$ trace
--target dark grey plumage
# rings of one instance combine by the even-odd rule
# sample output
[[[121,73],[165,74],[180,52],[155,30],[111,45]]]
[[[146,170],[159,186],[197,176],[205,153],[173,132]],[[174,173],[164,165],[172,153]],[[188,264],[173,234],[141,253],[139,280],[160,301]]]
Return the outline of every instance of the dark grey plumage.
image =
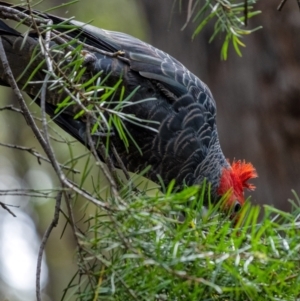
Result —
[[[221,175],[222,169],[230,167],[220,148],[216,124],[216,106],[212,94],[207,86],[179,62],[164,52],[150,45],[123,33],[113,32],[101,29],[75,21],[67,22],[78,26],[69,35],[99,49],[114,53],[122,50],[123,55],[112,57],[88,50],[86,56],[87,78],[103,70],[104,76],[110,74],[108,83],[113,86],[121,77],[125,88],[125,96],[130,94],[138,85],[140,87],[131,99],[132,103],[148,98],[154,99],[125,108],[124,112],[133,114],[142,119],[156,121],[160,124],[150,126],[157,128],[156,132],[128,123],[127,127],[142,151],[142,156],[131,142],[128,152],[117,134],[111,138],[128,170],[134,172],[141,171],[150,164],[151,166],[148,177],[157,182],[157,174],[161,177],[166,185],[174,178],[178,186],[185,182],[187,185],[200,184],[205,177],[212,185],[212,193],[216,195]],[[9,62],[15,76],[19,76],[29,64],[33,50],[38,43],[36,35],[32,33],[25,39],[14,30],[10,28],[1,20],[0,27],[0,33]],[[85,144],[85,118],[73,120],[74,111],[68,109],[55,118],[55,122],[81,142]],[[48,91],[46,110],[53,117],[55,108],[60,99],[54,91]],[[21,88],[32,71],[39,63],[38,58],[35,63],[30,66],[19,82]],[[40,89],[40,85],[30,85],[24,90],[31,96],[36,96]],[[55,25],[65,21],[55,16],[40,14],[52,20]],[[0,66],[1,84],[7,85],[2,66]],[[34,76],[33,81],[42,80],[44,73],[40,71]],[[25,8],[18,9],[26,12]],[[8,5],[0,2],[0,5]]]

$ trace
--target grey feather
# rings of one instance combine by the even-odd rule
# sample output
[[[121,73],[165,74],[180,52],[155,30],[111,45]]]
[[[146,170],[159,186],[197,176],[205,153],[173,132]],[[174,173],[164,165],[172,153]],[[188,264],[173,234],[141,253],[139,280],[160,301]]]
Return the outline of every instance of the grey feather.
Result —
[[[87,44],[102,50],[111,52],[124,51],[124,58],[106,56],[98,52],[91,52],[90,59],[87,63],[87,78],[102,71],[104,76],[110,74],[108,82],[112,86],[122,77],[127,96],[137,87],[140,87],[130,100],[138,104],[125,108],[124,112],[132,114],[142,119],[157,121],[156,132],[130,124],[126,124],[132,135],[142,150],[142,156],[132,143],[127,152],[122,141],[116,134],[111,140],[117,148],[123,162],[129,171],[136,172],[142,171],[146,166],[151,165],[148,177],[157,182],[159,174],[166,185],[174,178],[179,187],[184,183],[188,185],[199,184],[206,178],[212,185],[213,194],[217,193],[222,167],[229,167],[220,147],[216,124],[216,104],[208,87],[197,77],[170,55],[148,44],[126,34],[104,30],[76,21],[69,22],[79,27],[68,34],[72,37],[76,37]],[[43,58],[38,56],[35,62],[30,65],[31,56],[38,43],[37,39],[33,34],[25,39],[1,20],[0,25],[0,33],[13,73],[17,78],[26,69],[25,73],[19,82],[20,88]],[[86,128],[84,119],[72,120],[72,110],[67,110],[58,117],[54,119],[61,127],[80,141],[85,144],[83,132]],[[46,109],[50,116],[54,117],[55,108],[63,96],[54,91],[48,91],[47,105]],[[32,85],[24,90],[35,98],[40,89],[40,85]],[[52,20],[55,25],[66,21],[58,16],[40,14]],[[33,80],[37,81],[43,78],[44,73],[40,71],[35,74]],[[1,84],[6,84],[2,66],[0,68]],[[148,97],[153,99],[145,102],[137,102]],[[61,28],[62,33],[66,29]],[[20,8],[23,12],[27,10]]]

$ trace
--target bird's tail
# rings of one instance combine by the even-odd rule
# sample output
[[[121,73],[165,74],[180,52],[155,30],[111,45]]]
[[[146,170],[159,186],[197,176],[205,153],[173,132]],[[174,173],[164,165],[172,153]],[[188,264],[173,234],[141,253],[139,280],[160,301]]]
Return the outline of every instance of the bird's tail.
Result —
[[[7,25],[4,21],[0,20],[0,34],[1,40],[6,56],[15,79],[18,79],[18,84],[21,89],[27,85],[28,78],[35,80],[41,80],[41,75],[38,71],[32,79],[32,75],[39,66],[44,58],[41,54],[39,59],[32,59],[36,50],[38,45],[38,41],[28,36],[26,38],[22,36],[19,32],[12,28]],[[7,82],[2,64],[0,64],[0,77],[2,85],[7,85]],[[40,87],[35,88],[27,86],[27,87],[24,91],[31,94],[35,92],[34,90],[40,89]]]
[[[31,35],[24,36],[20,33],[6,24],[3,20],[0,19],[0,37],[9,66],[20,89],[28,94],[40,106],[40,93],[45,76],[45,72],[42,70],[46,69],[45,59],[44,55],[38,52],[39,44],[37,39],[30,36]],[[48,91],[45,109],[47,114],[64,130],[80,142],[86,145],[86,124],[78,120],[74,120],[74,112],[71,113],[67,110],[59,114],[55,113],[57,108],[56,104],[65,96],[58,90]],[[5,86],[10,86],[6,77],[4,68],[2,63],[0,61],[0,85]]]

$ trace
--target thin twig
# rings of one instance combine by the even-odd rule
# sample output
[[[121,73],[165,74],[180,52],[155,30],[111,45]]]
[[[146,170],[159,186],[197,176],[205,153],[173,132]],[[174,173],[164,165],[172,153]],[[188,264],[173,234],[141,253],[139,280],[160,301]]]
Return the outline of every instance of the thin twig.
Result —
[[[109,52],[87,44],[86,43],[79,40],[76,40],[76,44],[83,45],[85,50],[89,50],[93,52],[99,53],[106,56],[111,57],[119,58],[125,61],[129,62],[129,60],[127,58],[123,57],[125,53],[125,52],[120,50],[115,52]],[[52,36],[54,40],[57,36],[62,36],[68,41],[74,41],[74,38],[67,35],[69,33],[67,32],[58,32],[60,31],[54,29],[52,31],[55,35]],[[59,44],[64,44],[67,42],[63,39],[58,39]],[[74,30],[79,29],[83,31],[84,31],[84,24],[83,26],[79,28],[74,25]],[[74,50],[74,48],[71,48],[71,50]]]
[[[41,166],[41,161],[44,161],[48,163],[51,163],[49,159],[43,156],[32,148],[16,145],[5,143],[1,143],[0,141],[0,146],[6,147],[23,151],[25,151],[36,157],[38,162]],[[81,172],[78,170],[76,170],[60,164],[61,168],[72,172],[75,174],[79,174]]]
[[[188,23],[191,18],[192,14],[192,8],[193,0],[189,0],[188,5],[187,14],[187,18],[186,23]]]
[[[187,13],[187,18],[185,23],[181,29],[182,30],[184,30],[190,21],[191,18],[194,12],[197,5],[197,2],[193,7],[193,1],[195,0],[189,0],[188,4]]]
[[[68,181],[66,177],[63,173],[55,157],[55,155],[50,143],[46,118],[45,108],[46,106],[47,81],[50,77],[50,73],[52,76],[54,73],[52,64],[54,61],[50,54],[50,42],[51,32],[50,27],[52,24],[52,20],[47,20],[46,40],[39,38],[41,49],[42,47],[45,58],[47,67],[49,73],[46,74],[42,88],[41,95],[41,102],[42,120],[44,135],[46,142],[44,146],[46,152],[58,176],[62,183],[62,186],[66,185],[80,194],[88,196],[88,199],[93,200],[93,202],[98,204],[103,203],[98,200],[87,195],[80,189],[78,189]],[[35,19],[31,13],[33,25],[38,34],[42,37]],[[103,204],[100,206],[105,205],[102,207],[107,207],[107,204]],[[29,9],[30,7],[29,1],[28,3]]]
[[[17,85],[8,62],[6,54],[3,45],[1,35],[0,38],[0,57],[6,77],[15,94],[20,105],[21,109],[24,113],[23,115],[27,123],[33,131],[38,140],[48,157],[61,182],[68,187],[85,198],[90,201],[97,206],[107,209],[111,206],[107,203],[102,202],[81,190],[70,182],[63,173],[53,154],[51,153],[43,135],[42,135],[33,118],[19,89]]]
[[[137,191],[135,192],[140,192],[138,188],[136,187],[131,179],[130,175],[124,164],[117,151],[113,143],[111,143],[111,146],[114,157],[115,156],[118,166],[123,172],[127,181],[128,181],[128,186],[129,184],[131,189]]]
[[[40,198],[52,198],[51,194],[58,191],[59,191],[63,190],[61,188],[59,189],[52,189],[48,191],[50,192],[41,192],[41,190],[29,189],[12,189],[0,190],[0,195],[3,196],[26,196]]]
[[[114,180],[114,184],[117,191],[120,188],[119,181],[119,180],[116,169],[113,163],[109,154],[107,154],[106,149],[102,141],[100,140],[98,144],[98,150],[105,161],[106,165],[107,164],[109,171],[112,176],[111,178]],[[118,193],[114,194],[117,196],[119,195],[118,192],[116,191]]]
[[[279,11],[281,11],[287,0],[282,0],[278,6],[277,9]],[[299,10],[300,8],[300,0],[296,0]]]
[[[87,125],[86,132],[88,139],[89,146],[94,156],[97,161],[97,163],[100,167],[108,181],[109,181],[112,191],[113,195],[120,200],[117,183],[116,182],[116,172],[114,167],[111,161],[107,158],[105,149],[103,145],[102,141],[99,141],[99,145],[98,147],[100,151],[102,157],[106,162],[111,172],[111,174],[107,171],[99,157],[98,154],[97,150],[95,148],[95,144],[93,140],[92,139],[90,132],[91,132],[90,127],[90,121],[89,116],[88,116],[86,124]]]
[[[14,20],[18,22],[22,22],[24,24],[28,26],[31,26],[30,18],[29,18],[28,14],[22,12],[15,8],[6,6],[0,5],[0,17],[4,19],[6,19],[6,18]],[[45,23],[45,19],[44,19],[41,18],[36,21],[40,24],[41,24]]]
[[[111,268],[111,264],[102,258],[103,257],[98,255],[100,254],[95,255],[90,249],[86,248],[86,245],[81,245],[80,243],[80,248],[84,251],[91,256],[95,257],[96,260],[101,262],[102,265],[108,268]],[[133,298],[130,300],[140,300],[138,296],[135,293],[126,283],[121,275],[119,275],[119,270],[114,270],[114,272],[119,281],[121,282],[124,287],[131,296]],[[89,273],[85,273],[88,275],[89,277]],[[137,252],[136,254],[138,254]]]
[[[113,153],[117,161],[119,167],[123,172],[125,176],[128,181],[130,180],[130,176],[126,168],[117,151],[114,145],[113,144],[111,145]]]
[[[6,110],[15,112],[23,114],[23,111],[18,108],[17,108],[12,105],[6,105],[8,106],[0,107],[0,111],[2,111]]]
[[[244,23],[246,27],[248,24],[248,0],[244,0]]]
[[[61,140],[56,138],[49,134],[50,139],[59,143],[63,143],[66,144],[66,143],[70,144],[79,142],[77,140],[69,141],[66,139],[57,131],[53,127],[49,126],[49,127],[51,130],[52,131],[61,138]],[[24,112],[23,111],[18,108],[17,108],[12,105],[6,105],[8,106],[0,107],[0,111],[2,111],[6,110],[11,111],[22,114],[23,116]],[[33,116],[35,120],[41,121],[41,118],[40,118]],[[42,134],[44,133],[42,132],[44,131],[40,130]],[[79,171],[74,171],[77,173],[79,173]]]
[[[1,190],[3,191],[0,191],[0,195],[3,196],[8,196],[6,195],[11,196],[27,196],[31,198],[45,198],[49,199],[50,198],[49,196],[45,196],[31,193],[21,192],[17,193],[19,192],[12,193],[14,192],[5,191]]]
[[[70,141],[66,139],[57,131],[52,127],[48,125],[48,126],[51,130],[52,131],[58,136],[60,137],[60,139],[56,138],[52,135],[49,132],[49,138],[54,141],[58,143],[67,144],[71,145],[69,144],[79,143],[77,142],[79,141],[75,140]],[[41,132],[43,134],[44,134],[42,129]]]
[[[42,86],[41,95],[41,106],[42,122],[44,135],[46,152],[54,168],[60,177],[62,183],[65,178],[63,174],[55,157],[55,155],[51,145],[48,130],[46,115],[46,99],[47,83],[50,77],[48,72],[45,76],[44,82]],[[53,69],[51,60],[49,55],[50,43],[50,32],[48,27],[47,27],[46,36],[46,40],[42,39],[38,39],[45,58],[47,67],[49,72],[53,73]],[[33,15],[29,1],[27,3],[31,19],[32,19],[33,26],[37,32],[39,36],[42,36],[37,25],[36,20]],[[48,20],[47,26],[52,26],[52,20]]]
[[[278,6],[277,9],[279,11],[281,11],[283,7],[287,0],[282,0]]]
[[[59,217],[60,208],[61,204],[61,200],[63,191],[60,191],[57,196],[56,198],[56,202],[54,214],[52,221],[48,227],[45,233],[41,242],[38,254],[37,266],[36,271],[36,293],[37,301],[41,301],[42,300],[41,295],[41,288],[40,284],[41,268],[43,255],[46,243],[54,227],[56,227],[58,223]]]
[[[86,270],[89,271],[90,269],[89,263],[85,260],[83,254],[84,250],[82,246],[78,237],[77,232],[82,232],[77,229],[73,212],[71,205],[71,202],[69,194],[66,191],[64,194],[65,201],[67,206],[69,221],[71,227],[75,242],[76,242],[78,250],[78,254],[82,263],[85,265],[87,265]],[[92,281],[91,276],[88,272],[87,274],[88,276],[90,281]],[[80,270],[80,266],[78,266],[79,268]]]
[[[2,202],[0,202],[0,206],[7,211],[9,212],[7,213],[10,213],[13,217],[17,217],[16,216],[8,207],[8,206],[13,207],[18,207],[20,206],[9,205]]]

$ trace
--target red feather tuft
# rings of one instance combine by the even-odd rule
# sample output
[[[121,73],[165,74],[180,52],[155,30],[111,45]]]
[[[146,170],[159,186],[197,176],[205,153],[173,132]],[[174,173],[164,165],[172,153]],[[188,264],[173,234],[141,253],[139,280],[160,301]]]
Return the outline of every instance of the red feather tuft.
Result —
[[[246,163],[239,160],[240,161],[233,161],[232,166],[231,164],[232,170],[232,171],[240,180],[243,188],[248,188],[246,189],[254,190],[255,188],[256,187],[252,184],[247,183],[247,181],[253,178],[255,178],[257,177],[257,173],[255,169],[251,163]]]
[[[223,168],[221,176],[219,186],[217,193],[221,196],[230,191],[230,196],[225,205],[231,207],[237,200],[242,206],[244,202],[244,191],[243,193],[244,188],[251,189],[252,191],[256,187],[247,181],[258,176],[255,169],[251,163],[245,163],[245,161],[233,161],[229,168]]]

